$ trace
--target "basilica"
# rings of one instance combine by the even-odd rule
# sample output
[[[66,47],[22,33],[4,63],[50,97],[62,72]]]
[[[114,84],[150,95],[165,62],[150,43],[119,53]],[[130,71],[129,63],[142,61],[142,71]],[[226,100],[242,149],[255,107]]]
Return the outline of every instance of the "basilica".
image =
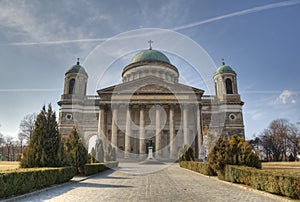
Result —
[[[121,73],[123,83],[97,90],[94,95],[85,95],[88,83],[88,73],[79,61],[65,73],[64,91],[59,102],[59,130],[62,135],[67,135],[75,125],[87,143],[93,136],[98,140],[102,140],[105,150],[110,146],[116,149],[118,158],[125,158],[146,159],[149,145],[153,147],[153,154],[156,159],[164,159],[169,160],[177,158],[178,149],[186,144],[193,148],[196,158],[203,159],[207,154],[208,140],[219,135],[231,135],[236,134],[244,138],[244,129],[242,109],[243,103],[238,93],[236,72],[223,61],[221,66],[211,76],[215,85],[215,95],[205,95],[204,90],[183,84],[179,82],[180,70],[174,66],[166,55],[160,51],[152,49],[151,45],[149,49],[143,50],[136,54]]]

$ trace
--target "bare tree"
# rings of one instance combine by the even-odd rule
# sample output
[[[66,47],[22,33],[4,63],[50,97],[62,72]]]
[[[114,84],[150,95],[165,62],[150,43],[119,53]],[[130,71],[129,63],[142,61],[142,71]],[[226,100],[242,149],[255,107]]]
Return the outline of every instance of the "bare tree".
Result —
[[[289,127],[289,132],[287,136],[289,149],[289,152],[292,153],[294,158],[296,158],[298,154],[298,152],[300,149],[299,141],[300,139],[300,134],[298,129],[296,125],[294,124],[290,124]]]
[[[6,157],[8,161],[12,160],[12,155],[11,150],[13,143],[13,138],[9,136],[6,136],[5,139],[6,143],[5,143],[7,151],[6,155],[7,155]]]
[[[0,145],[1,147],[4,142],[4,137],[2,133],[0,131]]]
[[[25,139],[25,135],[24,137],[23,133],[18,133],[18,139],[19,139],[21,154],[23,151],[23,144]]]
[[[33,114],[29,114],[25,116],[22,120],[20,124],[20,133],[18,135],[19,139],[22,138],[28,142],[29,142],[31,136],[34,129],[34,126],[36,118],[36,114],[34,112]]]
[[[288,154],[292,154],[294,158],[296,156],[299,148],[298,142],[299,136],[299,132],[296,126],[285,119],[276,119],[271,122],[268,128],[267,128],[261,133],[260,137],[261,143],[268,158],[268,160],[280,161],[283,160],[288,160]]]
[[[5,140],[3,135],[0,131],[0,141],[1,155],[3,159],[4,157],[4,150]]]

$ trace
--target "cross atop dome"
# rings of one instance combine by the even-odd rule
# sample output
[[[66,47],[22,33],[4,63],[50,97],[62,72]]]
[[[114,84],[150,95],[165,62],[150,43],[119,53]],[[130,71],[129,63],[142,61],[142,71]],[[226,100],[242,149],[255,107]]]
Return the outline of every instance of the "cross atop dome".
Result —
[[[77,58],[77,65],[80,65],[80,58]]]
[[[149,50],[152,50],[152,45],[153,41],[151,39],[148,41],[149,45]]]

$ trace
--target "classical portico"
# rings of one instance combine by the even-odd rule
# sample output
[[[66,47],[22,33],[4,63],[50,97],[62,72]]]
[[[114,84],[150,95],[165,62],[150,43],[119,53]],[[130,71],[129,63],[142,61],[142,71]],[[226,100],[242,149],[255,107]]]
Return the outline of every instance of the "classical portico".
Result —
[[[120,153],[124,152],[124,157],[128,157],[133,156],[145,159],[147,150],[146,145],[146,140],[152,140],[154,148],[155,158],[167,158],[175,159],[177,156],[178,148],[185,144],[190,144],[194,141],[196,136],[198,148],[196,151],[198,157],[199,151],[203,151],[202,146],[203,134],[200,126],[194,119],[201,120],[201,104],[198,103],[204,91],[180,84],[176,83],[170,83],[158,78],[149,76],[135,80],[129,83],[125,83],[97,91],[100,97],[99,124],[100,127],[99,136],[105,142],[110,142],[112,146],[118,149]]]

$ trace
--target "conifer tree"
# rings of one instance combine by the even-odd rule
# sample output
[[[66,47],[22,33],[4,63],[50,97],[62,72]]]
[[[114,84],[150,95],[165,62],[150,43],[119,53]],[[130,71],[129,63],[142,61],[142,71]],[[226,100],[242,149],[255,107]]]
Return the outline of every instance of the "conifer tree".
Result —
[[[80,137],[75,127],[74,127],[68,136],[66,142],[66,155],[68,160],[68,164],[77,168],[77,169],[80,174],[81,167],[87,163],[88,159],[88,152],[80,138]]]
[[[184,146],[179,149],[178,154],[178,158],[179,162],[182,161],[195,161],[194,155],[194,151],[193,150],[188,144],[185,144]]]
[[[217,173],[219,177],[223,177],[225,173],[225,165],[240,165],[252,167],[261,168],[261,163],[257,155],[253,151],[252,145],[247,141],[236,135],[234,135],[230,137],[224,136],[220,137],[218,141],[213,150],[209,153],[208,158],[209,164],[212,169]]]
[[[48,108],[48,111],[44,105],[41,111],[38,115],[35,122],[35,126],[28,146],[24,152],[23,157],[21,161],[21,167],[57,167],[63,165],[59,157],[59,153],[61,152],[61,137],[58,131],[58,127],[55,113],[52,109],[51,103]]]

